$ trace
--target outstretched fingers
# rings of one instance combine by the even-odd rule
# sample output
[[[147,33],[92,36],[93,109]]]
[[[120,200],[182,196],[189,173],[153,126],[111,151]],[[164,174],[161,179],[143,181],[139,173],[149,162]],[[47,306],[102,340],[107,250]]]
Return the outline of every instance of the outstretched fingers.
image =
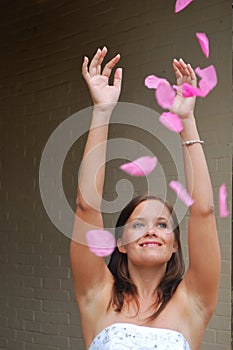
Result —
[[[117,68],[115,72],[114,77],[113,85],[120,90],[121,89],[122,79],[122,68]]]
[[[182,75],[180,69],[180,64],[175,58],[173,61],[173,67],[176,78],[177,79],[182,78]]]
[[[89,60],[87,56],[84,56],[84,58],[82,66],[82,74],[85,80],[88,81],[90,76],[88,70],[88,64]]]
[[[186,64],[180,57],[179,61],[175,59],[173,61],[173,67],[176,78],[180,84],[181,83],[188,82],[194,86],[196,86],[197,79],[194,71],[190,64]]]
[[[188,65],[187,63],[187,68],[189,71],[190,76],[192,84],[195,86],[196,86],[197,78],[195,72],[189,63]]]
[[[101,55],[100,55],[98,63],[96,69],[97,67],[97,74],[101,74],[101,65],[103,61],[105,56],[106,56],[107,52],[108,51],[106,47],[104,46],[102,50],[101,51]]]
[[[117,54],[115,57],[106,64],[103,70],[102,75],[104,75],[109,78],[111,74],[112,70],[117,63],[119,62],[120,58],[120,54]]]
[[[101,50],[102,49],[98,49],[91,62],[89,68],[89,72],[90,76],[93,76],[97,74],[100,74],[101,70],[101,64],[103,60],[106,55],[107,51],[107,48],[105,47]]]
[[[181,57],[179,60],[181,73],[184,75],[188,76],[190,75],[189,70],[188,71],[187,65],[183,60]]]
[[[88,70],[88,66],[89,60],[85,55],[82,67],[82,74],[86,81],[88,82],[90,78],[96,75],[100,75],[101,73],[101,65],[108,51],[106,47],[104,46],[102,50],[100,49],[97,50],[92,60],[91,61]],[[107,63],[104,68],[102,74],[108,78],[110,77],[112,70],[119,61],[120,60],[120,56],[118,53],[114,58]],[[119,79],[117,73],[116,78],[117,79]]]

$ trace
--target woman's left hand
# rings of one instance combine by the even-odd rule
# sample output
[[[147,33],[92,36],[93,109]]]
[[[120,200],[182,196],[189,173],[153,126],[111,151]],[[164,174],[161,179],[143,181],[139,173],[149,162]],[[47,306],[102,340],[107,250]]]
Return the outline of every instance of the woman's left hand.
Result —
[[[197,81],[195,73],[190,64],[186,64],[182,59],[176,60],[175,58],[173,61],[173,67],[177,81],[178,91],[177,90],[177,95],[173,104],[171,111],[172,112],[179,115],[183,119],[193,115],[195,104],[196,97],[190,97],[186,98],[182,96],[182,84],[187,83],[195,87],[196,87],[197,83]]]

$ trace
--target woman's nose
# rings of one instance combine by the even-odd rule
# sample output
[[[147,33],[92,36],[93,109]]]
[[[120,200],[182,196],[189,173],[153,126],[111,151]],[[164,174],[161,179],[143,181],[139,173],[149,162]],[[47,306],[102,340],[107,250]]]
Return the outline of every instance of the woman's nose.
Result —
[[[144,235],[145,236],[157,236],[156,230],[154,226],[152,226],[148,228]]]

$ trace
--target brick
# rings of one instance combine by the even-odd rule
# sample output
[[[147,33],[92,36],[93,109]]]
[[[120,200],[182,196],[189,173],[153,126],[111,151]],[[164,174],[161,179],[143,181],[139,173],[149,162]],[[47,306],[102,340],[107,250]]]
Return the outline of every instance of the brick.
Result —
[[[18,309],[17,312],[17,319],[20,320],[28,320],[33,321],[34,319],[34,311],[30,310]]]
[[[84,342],[82,338],[76,338],[78,339],[71,338],[70,341],[71,350],[77,350],[75,349],[83,350],[85,349],[84,344]]]
[[[55,335],[59,334],[59,329],[57,325],[51,324],[42,324],[42,333],[44,334]]]
[[[47,312],[40,311],[36,311],[35,314],[35,321],[39,323],[48,323],[49,321],[49,313]]]
[[[24,342],[29,343],[33,343],[33,333],[30,331],[21,330],[17,330],[16,337],[18,340]]]
[[[56,313],[50,313],[49,318],[50,323],[55,324],[62,324],[64,325],[69,324],[69,316],[68,314],[60,313],[62,314]]]
[[[61,284],[61,280],[60,279],[48,278],[43,278],[42,283],[43,288],[48,289],[59,289],[60,287],[63,291],[64,288],[61,288]]]
[[[40,300],[29,299],[25,299],[22,305],[23,308],[27,310],[31,310],[36,311],[41,310],[42,306],[42,301]]]
[[[41,288],[42,286],[42,279],[37,276],[32,276],[34,277],[28,276],[24,276],[23,280],[24,284],[24,287],[27,288]]]
[[[8,340],[5,338],[0,337],[0,349],[6,349],[7,346]]]
[[[41,325],[37,323],[32,321],[27,321],[26,319],[25,324],[25,328],[23,328],[27,331],[37,332],[41,332]]]
[[[223,344],[227,345],[231,343],[231,337],[229,332],[222,332],[218,331],[216,332],[217,336],[217,344],[221,344],[225,345]]]
[[[40,344],[39,345],[37,344],[25,344],[25,350],[60,350],[60,347],[48,346],[46,345],[44,346]]]
[[[68,338],[56,335],[49,334],[49,336],[46,334],[35,334],[34,340],[35,344],[45,345],[50,346],[56,346],[64,348],[64,347],[68,347]]]
[[[20,350],[24,350],[24,343],[17,340],[9,340],[8,343],[8,349],[10,350],[14,350],[16,349]]]
[[[52,300],[48,301],[50,300],[43,300],[43,309],[44,311],[53,312],[59,312],[57,313],[61,312],[62,306],[60,302]]]
[[[80,327],[70,325],[68,326],[61,325],[60,327],[59,325],[60,333],[61,335],[66,336],[72,337],[76,338],[74,337],[79,337]]]
[[[7,318],[3,317],[0,317],[0,327],[4,328],[5,327],[7,326]]]

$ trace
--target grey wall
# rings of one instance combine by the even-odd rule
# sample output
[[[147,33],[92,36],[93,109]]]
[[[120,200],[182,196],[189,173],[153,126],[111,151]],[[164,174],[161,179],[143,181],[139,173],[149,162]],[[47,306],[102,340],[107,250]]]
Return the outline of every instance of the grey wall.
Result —
[[[184,11],[175,15],[173,9],[175,1],[167,0],[84,1],[44,0],[2,0],[0,4],[0,141],[0,167],[1,171],[0,190],[0,248],[1,252],[0,295],[0,349],[15,350],[54,350],[83,349],[78,312],[74,297],[69,260],[69,238],[63,234],[53,225],[42,204],[39,188],[39,166],[42,153],[48,139],[54,130],[70,115],[92,105],[80,72],[83,55],[92,55],[99,46],[108,45],[109,57],[117,52],[121,53],[124,78],[121,102],[128,102],[151,108],[157,112],[161,111],[155,102],[152,91],[144,87],[144,79],[149,73],[165,77],[174,82],[171,64],[173,57],[182,57],[196,66],[204,67],[212,63],[216,66],[219,82],[217,88],[204,100],[198,102],[196,114],[213,182],[217,216],[218,212],[218,188],[224,182],[229,190],[228,204],[230,208],[232,146],[231,55],[231,2],[227,0],[215,0],[195,1]],[[222,271],[218,305],[214,316],[209,324],[204,337],[202,350],[231,350],[231,220],[217,217],[222,257]],[[168,180],[176,177],[176,168],[166,147],[145,131],[123,125],[111,125],[110,137],[132,138],[150,149],[155,149]],[[78,166],[80,162],[85,138],[84,134],[72,146],[64,162],[63,177],[64,190],[70,205],[74,208]],[[122,175],[118,170],[119,158],[109,163],[104,197],[111,201],[116,197],[115,185]],[[211,53],[209,60],[204,57],[195,38],[195,32],[204,32],[209,36]],[[135,193],[147,188],[147,183],[143,180],[133,182]],[[182,224],[184,250],[187,258],[186,230],[187,222],[186,216]],[[112,225],[115,220],[115,215],[106,214],[106,225]],[[58,149],[53,161],[62,152]],[[127,157],[127,149],[122,157]]]

